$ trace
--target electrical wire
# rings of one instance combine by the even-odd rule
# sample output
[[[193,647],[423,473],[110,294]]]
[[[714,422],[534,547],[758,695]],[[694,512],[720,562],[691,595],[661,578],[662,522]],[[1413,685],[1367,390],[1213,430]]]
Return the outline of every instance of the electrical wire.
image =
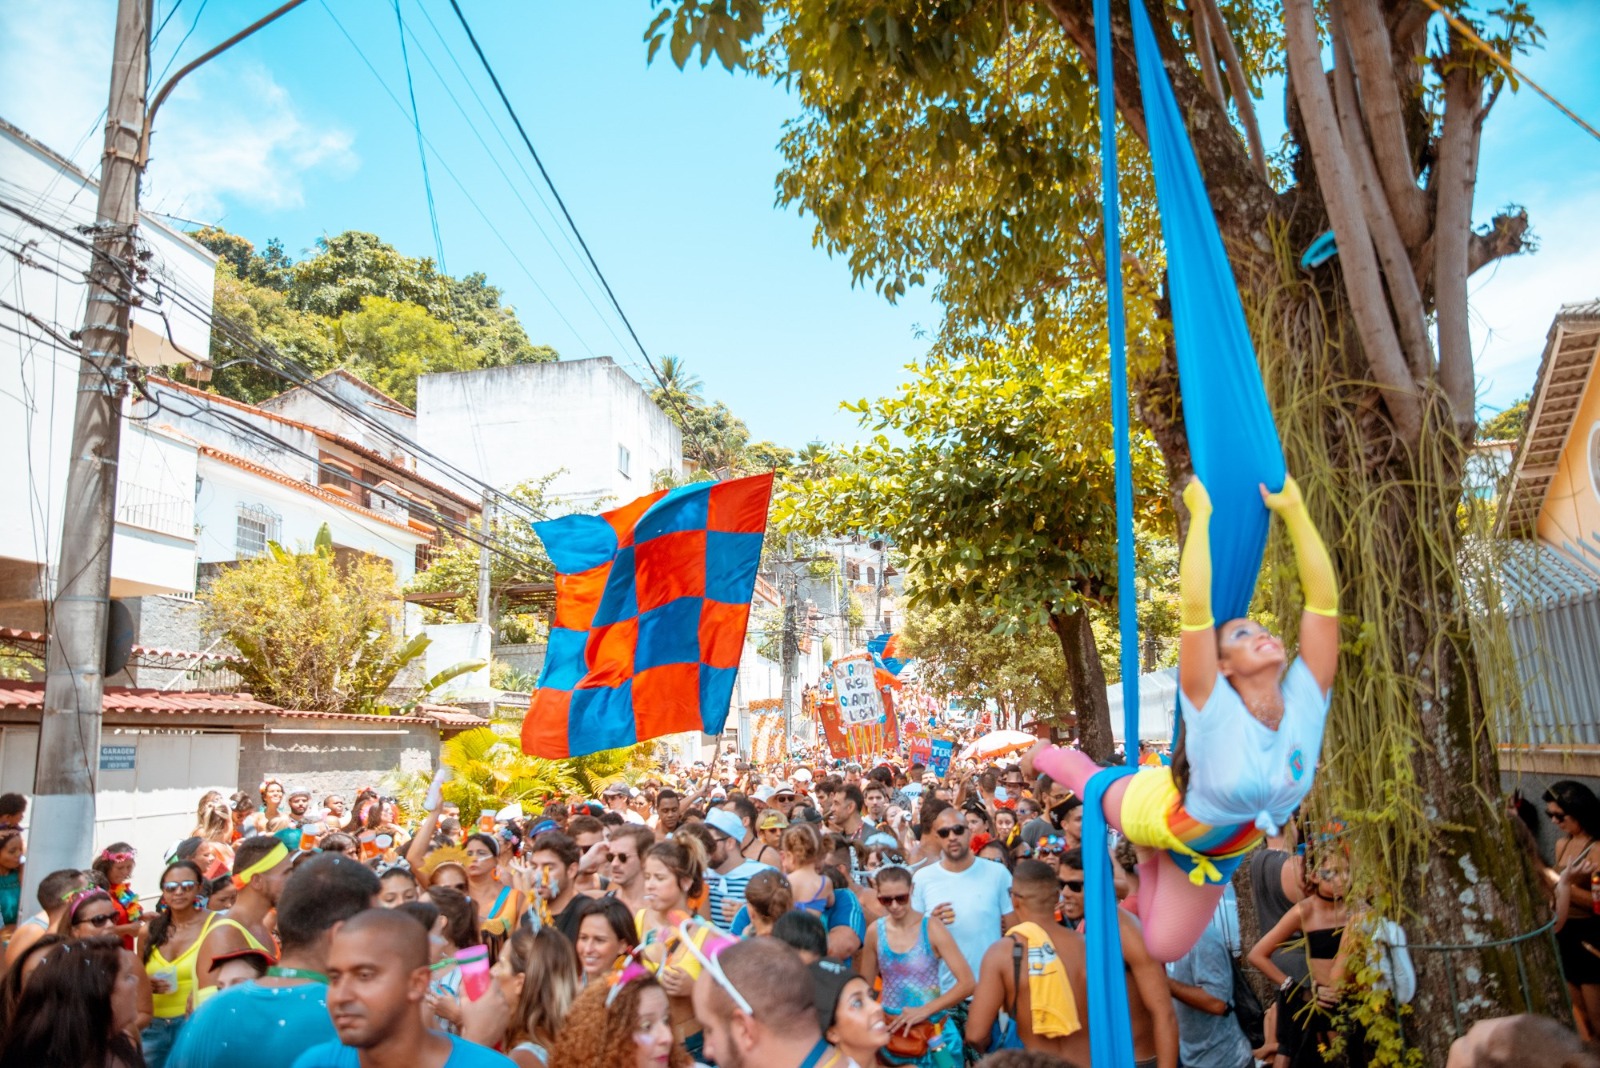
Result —
[[[642,342],[605,276],[538,154],[522,122],[480,45],[457,0],[449,0],[450,5],[516,128],[568,226],[627,331],[656,380],[663,395],[678,413],[684,433],[690,436],[690,421]],[[708,452],[696,431],[691,437],[704,469],[712,471]]]
[[[415,131],[426,199],[435,247],[438,267],[441,274],[448,274],[447,270],[437,212],[428,166],[426,149],[423,138],[406,41],[406,27],[401,13],[400,0],[392,0],[396,20],[410,106],[412,123]]]

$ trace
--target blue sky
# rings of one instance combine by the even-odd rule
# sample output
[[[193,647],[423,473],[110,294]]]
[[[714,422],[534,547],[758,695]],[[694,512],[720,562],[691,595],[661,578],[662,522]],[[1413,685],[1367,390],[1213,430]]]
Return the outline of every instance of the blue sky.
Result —
[[[647,68],[641,36],[650,8],[643,3],[462,3],[564,198],[650,352],[679,355],[762,436],[791,445],[856,437],[855,417],[837,411],[838,400],[890,392],[925,346],[918,329],[936,324],[937,308],[915,291],[897,307],[851,285],[847,266],[812,247],[810,221],[773,207],[778,137],[795,101],[774,86],[714,69],[679,72],[665,60]],[[385,0],[313,0],[186,80],[160,115],[145,192],[147,208],[223,225],[260,243],[276,235],[297,255],[321,235],[354,228],[376,232],[411,254],[434,254],[414,131],[366,63],[404,104],[407,92],[393,5]],[[611,354],[641,377],[640,361],[576,251],[525,173],[533,170],[445,2],[400,0],[423,129],[439,154],[429,158],[446,266],[454,273],[483,270],[514,302],[535,341],[555,345],[567,358]],[[1501,99],[1486,129],[1476,218],[1511,200],[1527,205],[1542,243],[1541,254],[1489,268],[1474,279],[1474,324],[1483,404],[1497,408],[1530,388],[1543,338],[1558,303],[1600,296],[1600,144],[1527,90]],[[88,136],[104,103],[114,4],[109,0],[11,0],[0,12],[0,115],[92,165],[99,135]],[[1549,0],[1535,5],[1551,40],[1524,63],[1528,74],[1593,122],[1600,122],[1600,80],[1585,76],[1600,48],[1600,20],[1583,16],[1584,0]],[[179,55],[185,61],[270,6],[234,1],[207,5]],[[156,70],[166,65],[202,4],[182,0],[156,46]],[[1269,127],[1282,104],[1262,104]],[[157,0],[158,24],[174,0]],[[361,50],[347,41],[330,8]]]

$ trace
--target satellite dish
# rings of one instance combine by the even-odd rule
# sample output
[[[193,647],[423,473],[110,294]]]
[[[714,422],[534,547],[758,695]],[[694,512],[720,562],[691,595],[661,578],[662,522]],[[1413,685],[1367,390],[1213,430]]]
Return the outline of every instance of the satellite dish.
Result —
[[[106,630],[106,639],[102,678],[108,678],[122,671],[127,666],[135,636],[135,625],[132,612],[123,601],[112,599],[109,605]]]

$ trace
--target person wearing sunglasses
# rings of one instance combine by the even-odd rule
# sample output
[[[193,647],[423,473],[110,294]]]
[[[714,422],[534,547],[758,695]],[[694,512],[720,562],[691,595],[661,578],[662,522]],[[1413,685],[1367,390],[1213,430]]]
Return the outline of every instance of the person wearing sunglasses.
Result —
[[[869,985],[882,976],[883,1006],[890,1018],[889,1031],[922,1041],[926,1053],[916,1063],[933,1066],[936,1047],[960,1055],[962,1035],[948,1011],[973,994],[975,987],[974,976],[948,929],[911,907],[913,876],[904,867],[890,866],[877,872],[877,899],[887,914],[869,927],[861,962],[862,976]],[[940,990],[941,963],[955,976],[955,984],[947,991]]]
[[[955,808],[939,809],[928,828],[939,843],[939,861],[924,866],[914,874],[912,907],[947,926],[970,973],[975,975],[985,953],[1013,919],[1010,897],[1011,874],[1003,865],[977,857],[970,848],[970,833],[964,814]],[[941,992],[949,992],[958,982],[955,974],[943,959],[939,967]]]
[[[1600,870],[1600,853],[1593,850],[1600,837],[1600,801],[1590,789],[1574,779],[1553,781],[1542,795],[1546,815],[1561,836],[1556,842],[1553,865],[1543,870],[1547,888],[1555,897],[1557,923],[1556,936],[1564,975],[1581,1031],[1592,1037],[1600,1034],[1600,943],[1600,919],[1595,916],[1595,900],[1591,892],[1594,871]]]
[[[57,933],[72,939],[80,939],[110,934],[118,921],[119,912],[115,903],[104,889],[92,885],[73,895],[58,924]]]
[[[1177,1064],[1178,1042],[1176,1019],[1163,965],[1152,957],[1145,944],[1139,920],[1120,906],[1116,911],[1125,968],[1124,972],[1133,1034],[1135,1062],[1138,1068],[1172,1068]],[[1083,855],[1080,847],[1063,852],[1055,871],[1062,926],[1081,935],[1084,915],[1084,884]],[[1011,965],[1009,945],[1005,964],[1008,979]]]
[[[195,968],[202,940],[219,915],[201,908],[197,902],[205,884],[199,865],[191,860],[172,860],[162,873],[160,907],[139,941],[139,954],[152,990],[153,1019],[141,1035],[141,1043],[148,1068],[164,1068],[170,1052],[188,1016],[190,1000],[196,988]]]

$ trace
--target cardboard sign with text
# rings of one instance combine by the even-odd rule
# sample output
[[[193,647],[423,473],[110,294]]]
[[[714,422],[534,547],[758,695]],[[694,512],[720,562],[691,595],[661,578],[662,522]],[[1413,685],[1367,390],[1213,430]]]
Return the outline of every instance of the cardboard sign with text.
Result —
[[[953,739],[943,738],[932,738],[931,743],[931,750],[928,765],[941,780],[948,777],[955,750],[955,743]]]

